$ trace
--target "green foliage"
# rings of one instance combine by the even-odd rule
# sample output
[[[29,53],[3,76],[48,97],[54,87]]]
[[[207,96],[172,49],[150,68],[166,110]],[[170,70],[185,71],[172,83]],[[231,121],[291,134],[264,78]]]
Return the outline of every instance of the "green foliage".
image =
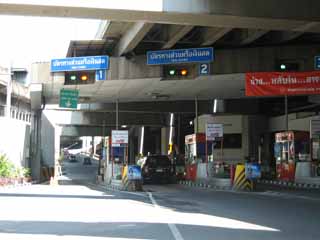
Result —
[[[11,178],[27,178],[31,176],[31,170],[28,168],[19,167],[15,167],[13,163],[11,163],[5,154],[0,154],[0,177]]]
[[[23,168],[23,177],[27,177],[25,178],[30,177],[31,177],[31,169],[29,168]]]
[[[14,177],[16,173],[16,172],[14,164],[11,163],[5,154],[0,154],[0,177]]]

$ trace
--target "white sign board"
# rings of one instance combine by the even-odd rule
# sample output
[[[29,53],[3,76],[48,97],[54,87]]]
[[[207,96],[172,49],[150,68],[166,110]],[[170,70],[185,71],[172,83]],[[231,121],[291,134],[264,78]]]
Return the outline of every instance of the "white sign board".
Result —
[[[117,144],[128,144],[128,131],[126,130],[112,130],[112,145]]]
[[[223,136],[223,124],[219,124],[207,123],[206,126],[206,140],[209,141],[213,141],[217,138],[222,138]]]

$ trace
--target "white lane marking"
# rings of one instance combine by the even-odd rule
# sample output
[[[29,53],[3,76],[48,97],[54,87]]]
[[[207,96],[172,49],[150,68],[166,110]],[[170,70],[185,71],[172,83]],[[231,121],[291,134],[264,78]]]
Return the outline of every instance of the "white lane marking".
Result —
[[[183,238],[181,234],[175,225],[176,224],[168,224],[169,227],[173,235],[176,240],[183,240]]]
[[[176,240],[184,240],[184,239],[175,224],[169,223],[168,224],[169,228],[173,235],[175,239]],[[154,206],[154,207],[159,208],[161,207],[157,204],[157,203],[152,194],[153,193],[148,192],[148,197],[149,195],[150,200]]]
[[[146,194],[142,192],[143,193],[133,192],[123,191],[114,189],[110,190],[107,190],[109,189],[103,186],[98,185],[90,183],[86,183],[86,185],[87,185],[98,188],[105,192],[106,191],[112,192],[112,191],[121,193],[125,194],[138,196],[147,198],[149,196],[146,196]]]

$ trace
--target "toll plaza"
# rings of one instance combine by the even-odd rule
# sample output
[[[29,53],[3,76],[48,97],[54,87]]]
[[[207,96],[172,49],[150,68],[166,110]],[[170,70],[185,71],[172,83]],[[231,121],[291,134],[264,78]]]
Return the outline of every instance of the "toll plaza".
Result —
[[[35,114],[35,132],[45,133],[33,139],[35,143],[50,144],[50,149],[43,150],[42,157],[38,150],[32,164],[35,177],[41,179],[41,163],[53,168],[61,154],[61,144],[66,146],[65,139],[77,139],[82,136],[98,137],[103,150],[111,141],[111,145],[102,161],[112,157],[123,164],[136,164],[139,158],[148,154],[178,155],[185,163],[185,180],[196,181],[211,178],[229,181],[237,163],[255,162],[261,165],[261,179],[314,184],[318,183],[317,126],[319,81],[318,24],[315,11],[317,3],[312,7],[296,3],[291,7],[271,1],[262,8],[258,6],[253,12],[247,2],[240,1],[231,7],[222,1],[203,1],[197,3],[174,1],[158,1],[153,6],[125,7],[119,2],[118,7],[103,6],[67,6],[56,3],[49,5],[38,3],[23,5],[16,3],[1,3],[1,13],[60,17],[102,19],[94,39],[71,41],[65,56],[53,59],[49,62],[34,63],[32,69],[31,107]],[[128,131],[128,141],[125,146],[112,147],[112,133],[116,130]],[[219,125],[221,135],[209,137],[208,132],[213,123]],[[108,175],[104,165],[100,161],[98,175]],[[92,157],[96,147],[93,139],[91,150]],[[301,10],[308,11],[307,17]]]
[[[320,139],[320,2],[316,0],[303,1],[295,0],[271,0],[260,3],[254,0],[171,0],[101,1],[25,1],[0,1],[0,14],[77,19],[100,20],[94,37],[84,40],[70,40],[64,54],[31,64],[29,87],[18,84],[20,78],[25,77],[26,69],[0,66],[0,131],[2,136],[15,136],[10,139],[0,137],[0,166],[5,159],[1,153],[4,147],[10,150],[8,155],[31,169],[32,184],[18,188],[0,188],[0,195],[3,205],[0,217],[0,238],[9,239],[15,234],[24,239],[72,236],[81,239],[88,237],[112,239],[261,239],[319,239]],[[47,43],[48,48],[56,47]],[[86,31],[84,27],[76,31]]]

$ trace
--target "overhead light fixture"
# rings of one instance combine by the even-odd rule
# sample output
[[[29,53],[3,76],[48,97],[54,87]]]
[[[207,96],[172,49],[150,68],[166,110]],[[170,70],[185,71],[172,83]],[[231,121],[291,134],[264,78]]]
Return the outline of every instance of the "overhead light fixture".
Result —
[[[122,125],[121,128],[127,128],[127,125]]]
[[[143,155],[144,145],[144,126],[141,127],[141,132],[140,145],[140,149],[139,153],[142,155]]]
[[[217,99],[214,99],[214,102],[213,113],[217,113]]]
[[[172,153],[173,139],[173,129],[174,119],[174,115],[172,112],[170,115],[170,124],[169,139],[169,149],[168,154],[171,154]]]

